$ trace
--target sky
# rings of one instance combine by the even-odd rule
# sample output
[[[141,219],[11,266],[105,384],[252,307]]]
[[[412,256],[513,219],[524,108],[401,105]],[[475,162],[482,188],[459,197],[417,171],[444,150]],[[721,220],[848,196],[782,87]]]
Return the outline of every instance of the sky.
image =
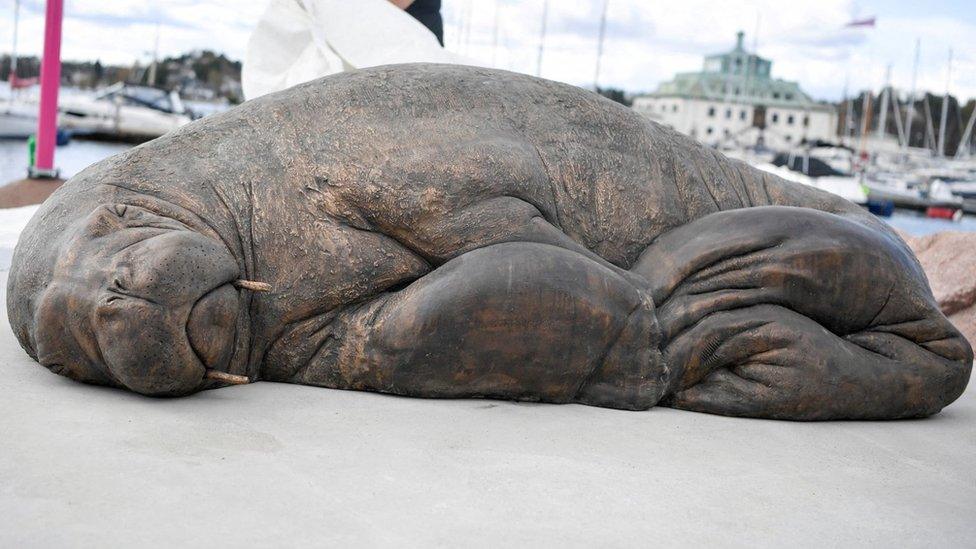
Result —
[[[747,48],[773,60],[773,76],[796,81],[817,100],[836,100],[862,89],[880,89],[891,66],[891,83],[905,93],[911,88],[916,40],[921,44],[917,88],[943,94],[948,83],[951,93],[964,98],[976,97],[976,6],[960,0],[930,0],[924,3],[896,0],[797,0],[715,1],[693,0],[549,0],[545,46],[540,70],[543,77],[591,87],[595,81],[599,20],[604,1],[608,2],[606,38],[599,79],[600,86],[621,88],[631,92],[651,91],[678,72],[699,70],[703,55],[731,50],[737,30],[745,31]],[[248,36],[264,10],[265,0],[65,0],[63,59],[100,60],[104,63],[125,64],[150,60],[158,30],[160,55],[173,55],[193,49],[211,49],[242,60]],[[442,0],[447,48],[489,65],[536,75],[544,0]],[[18,52],[39,55],[42,48],[43,0],[22,0]],[[0,6],[0,52],[11,50],[14,0],[1,0]],[[844,28],[851,19],[876,17],[875,28]],[[949,48],[953,50],[952,72],[947,74]]]

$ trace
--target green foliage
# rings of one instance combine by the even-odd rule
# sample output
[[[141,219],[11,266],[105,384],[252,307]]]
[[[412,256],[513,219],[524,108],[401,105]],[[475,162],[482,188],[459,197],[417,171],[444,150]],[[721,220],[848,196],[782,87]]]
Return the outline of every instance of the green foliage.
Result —
[[[597,93],[605,97],[628,107],[632,105],[632,101],[623,90],[615,88],[603,88],[597,87]]]

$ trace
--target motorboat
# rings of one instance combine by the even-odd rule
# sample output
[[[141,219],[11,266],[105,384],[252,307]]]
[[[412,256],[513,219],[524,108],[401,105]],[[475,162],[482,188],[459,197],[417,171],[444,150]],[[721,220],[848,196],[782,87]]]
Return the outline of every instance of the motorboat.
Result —
[[[140,142],[155,138],[186,124],[192,120],[192,114],[184,105],[178,93],[151,87],[131,85],[119,82],[92,95],[66,95],[59,105],[59,126],[75,135],[111,140]]]
[[[778,153],[769,164],[757,164],[755,167],[774,174],[786,179],[817,188],[832,193],[857,204],[864,205],[868,203],[868,195],[860,179],[844,173],[836,169],[825,161],[808,154],[784,153]]]

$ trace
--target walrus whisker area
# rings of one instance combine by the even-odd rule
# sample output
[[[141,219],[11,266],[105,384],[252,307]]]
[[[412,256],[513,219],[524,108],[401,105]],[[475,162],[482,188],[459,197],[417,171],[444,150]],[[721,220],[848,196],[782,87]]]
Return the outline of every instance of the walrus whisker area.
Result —
[[[262,282],[240,279],[233,282],[233,285],[238,288],[250,290],[256,292],[269,292],[272,288],[270,284]]]
[[[215,370],[208,369],[204,377],[208,379],[212,379],[233,385],[241,385],[248,384],[251,382],[250,377],[231,374]]]

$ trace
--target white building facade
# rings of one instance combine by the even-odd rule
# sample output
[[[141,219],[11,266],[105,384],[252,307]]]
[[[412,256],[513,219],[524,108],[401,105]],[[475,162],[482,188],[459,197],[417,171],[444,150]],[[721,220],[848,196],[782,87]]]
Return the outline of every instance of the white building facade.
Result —
[[[730,52],[706,57],[702,71],[677,74],[673,80],[663,83],[655,93],[635,98],[633,104],[635,110],[657,122],[718,148],[735,148],[759,145],[778,150],[789,150],[805,142],[836,141],[837,114],[833,106],[816,102],[794,82],[771,78],[771,61],[745,51],[743,47],[743,33],[739,32],[736,47]]]

